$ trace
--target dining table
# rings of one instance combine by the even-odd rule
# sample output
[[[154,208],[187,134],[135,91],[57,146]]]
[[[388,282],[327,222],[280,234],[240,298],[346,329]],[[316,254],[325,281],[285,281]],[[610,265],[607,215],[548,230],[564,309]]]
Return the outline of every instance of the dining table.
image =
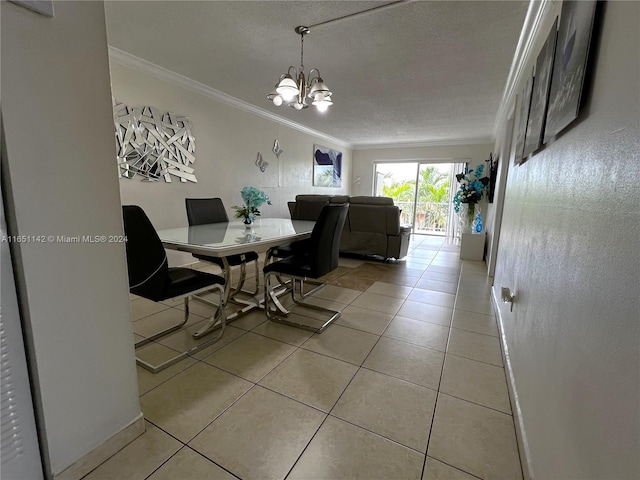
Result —
[[[250,252],[265,252],[271,248],[310,237],[316,221],[294,220],[287,218],[258,218],[248,225],[244,224],[241,220],[211,224],[206,224],[165,229],[156,231],[164,247],[168,249],[222,258],[223,272],[226,279],[225,286],[224,299],[228,299],[231,286],[230,267],[225,257]],[[259,291],[258,294],[243,301],[243,308],[227,316],[227,323],[231,323],[238,318],[250,311],[264,307],[263,296]],[[219,328],[219,323],[212,317],[203,327],[193,333],[193,337],[197,339],[206,335]]]

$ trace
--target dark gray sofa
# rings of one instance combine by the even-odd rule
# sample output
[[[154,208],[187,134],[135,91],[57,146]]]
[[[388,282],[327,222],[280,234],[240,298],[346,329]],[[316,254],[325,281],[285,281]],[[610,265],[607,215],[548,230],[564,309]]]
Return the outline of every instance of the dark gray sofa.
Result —
[[[411,227],[400,225],[400,209],[393,204],[393,199],[386,197],[333,195],[322,195],[302,194],[296,196],[295,201],[288,203],[291,218],[303,220],[316,220],[323,206],[327,203],[349,203],[348,215],[343,228],[340,245],[340,253],[381,256],[387,259],[391,258],[400,259],[407,255],[410,237]]]

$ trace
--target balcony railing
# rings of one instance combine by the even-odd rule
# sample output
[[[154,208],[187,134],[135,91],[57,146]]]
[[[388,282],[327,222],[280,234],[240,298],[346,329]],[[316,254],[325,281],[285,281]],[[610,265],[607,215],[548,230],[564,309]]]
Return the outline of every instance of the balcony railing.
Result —
[[[415,219],[414,232],[417,233],[445,234],[447,230],[447,221],[449,209],[449,202],[417,202],[416,206],[417,212]],[[414,224],[414,202],[407,202],[394,200],[394,203],[402,210],[401,215],[401,224]]]

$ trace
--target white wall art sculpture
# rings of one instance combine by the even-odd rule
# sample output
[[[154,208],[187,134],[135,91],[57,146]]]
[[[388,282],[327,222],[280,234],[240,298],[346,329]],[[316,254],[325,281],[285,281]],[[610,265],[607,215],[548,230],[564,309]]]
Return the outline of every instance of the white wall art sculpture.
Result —
[[[115,132],[117,147],[117,160],[119,176],[131,179],[139,174],[143,181],[158,181],[162,178],[167,182],[172,182],[172,176],[179,178],[181,182],[197,182],[192,165],[195,161],[195,140],[191,132],[190,118],[169,112],[161,112],[156,108],[147,106],[143,107],[133,107],[115,103],[114,110]]]

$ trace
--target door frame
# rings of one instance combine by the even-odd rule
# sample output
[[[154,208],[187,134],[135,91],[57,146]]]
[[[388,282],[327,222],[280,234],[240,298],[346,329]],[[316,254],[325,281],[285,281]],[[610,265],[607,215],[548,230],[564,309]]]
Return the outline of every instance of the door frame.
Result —
[[[420,165],[425,164],[429,165],[442,164],[449,164],[453,166],[457,164],[465,164],[469,162],[469,159],[448,158],[428,159],[420,158],[422,159],[396,159],[388,160],[382,159],[373,161],[372,166],[373,172],[372,176],[373,180],[372,190],[374,197],[377,193],[378,185],[377,164],[400,164],[415,163],[416,167],[415,180],[416,184],[414,197],[412,229],[412,234],[416,234],[415,229],[415,224],[417,201],[417,196],[418,182],[420,174]],[[455,172],[451,171],[449,202],[449,213],[447,216],[447,228],[444,237],[448,237],[448,232],[452,232],[452,225],[448,225],[453,221],[451,212],[452,208],[452,199],[455,192],[455,186],[454,182],[455,176]],[[417,233],[420,235],[431,235],[428,233]]]

